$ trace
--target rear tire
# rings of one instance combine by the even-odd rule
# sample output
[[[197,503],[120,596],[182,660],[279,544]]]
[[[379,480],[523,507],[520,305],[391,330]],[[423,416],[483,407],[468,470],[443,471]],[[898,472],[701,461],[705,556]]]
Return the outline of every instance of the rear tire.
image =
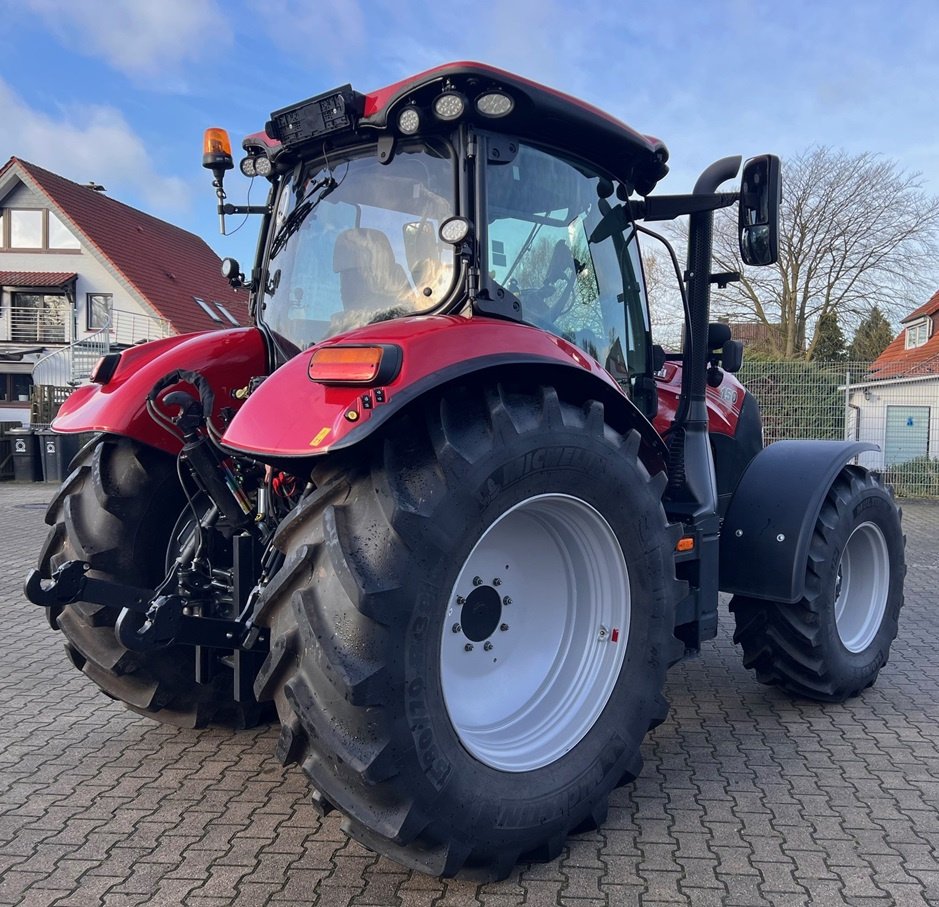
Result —
[[[860,467],[846,466],[833,484],[822,507],[811,541],[805,581],[805,596],[794,605],[735,595],[730,604],[737,625],[733,640],[742,646],[744,666],[755,670],[758,682],[779,686],[794,695],[827,702],[842,702],[872,685],[888,659],[891,643],[897,634],[899,613],[903,603],[904,545],[899,512],[891,494],[875,477]]]
[[[126,438],[104,435],[85,447],[72,462],[72,471],[48,507],[46,522],[52,526],[40,557],[39,570],[45,578],[67,560],[80,559],[91,564],[90,576],[155,589],[167,572],[167,560],[175,558],[174,536],[186,504],[172,456]],[[106,695],[122,702],[131,710],[164,723],[195,728],[211,723],[248,727],[262,721],[262,711],[256,702],[242,703],[234,701],[232,672],[221,666],[210,684],[195,682],[195,650],[188,646],[172,646],[152,652],[129,651],[118,640],[113,629],[120,610],[80,601],[49,617],[66,636],[65,650],[73,664],[95,682]]]
[[[283,726],[278,751],[284,762],[299,761],[317,789],[317,803],[337,806],[346,816],[343,827],[353,838],[409,867],[440,876],[504,877],[520,858],[553,859],[573,830],[602,823],[611,791],[640,772],[642,739],[668,712],[662,692],[666,668],[682,650],[672,634],[675,605],[682,587],[674,578],[673,549],[678,530],[668,525],[660,502],[665,474],[651,478],[638,459],[639,435],[620,436],[605,423],[601,403],[561,403],[553,388],[522,392],[472,388],[450,389],[419,412],[402,416],[368,452],[351,454],[314,474],[318,487],[282,524],[274,541],[287,560],[260,598],[258,622],[271,628],[271,650],[255,684],[258,698],[274,697]]]

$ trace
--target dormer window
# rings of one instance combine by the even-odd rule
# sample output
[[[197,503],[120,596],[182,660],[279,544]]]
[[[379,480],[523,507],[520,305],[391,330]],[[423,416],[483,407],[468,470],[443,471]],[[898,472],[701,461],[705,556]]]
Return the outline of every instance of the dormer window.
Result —
[[[905,349],[912,349],[924,345],[929,338],[930,318],[924,318],[907,325],[905,333]]]

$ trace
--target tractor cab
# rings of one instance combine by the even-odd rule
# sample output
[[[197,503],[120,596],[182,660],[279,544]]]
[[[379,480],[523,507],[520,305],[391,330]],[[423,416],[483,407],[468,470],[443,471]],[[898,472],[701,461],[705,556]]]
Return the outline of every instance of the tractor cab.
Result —
[[[267,175],[272,184],[261,261],[252,281],[258,322],[269,334],[282,362],[319,341],[368,324],[416,315],[474,313],[534,325],[575,345],[605,368],[653,417],[656,403],[649,387],[653,351],[636,232],[627,221],[598,239],[594,234],[616,204],[637,191],[648,192],[667,171],[665,147],[588,105],[507,73],[478,64],[450,64],[365,96],[345,87],[273,113],[264,135],[248,137],[242,172]]]

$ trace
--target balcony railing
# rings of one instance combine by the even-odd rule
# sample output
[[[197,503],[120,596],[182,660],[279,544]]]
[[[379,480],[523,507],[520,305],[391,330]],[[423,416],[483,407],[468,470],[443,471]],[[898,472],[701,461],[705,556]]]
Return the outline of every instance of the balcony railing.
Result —
[[[112,309],[110,316],[110,341],[112,345],[130,345],[144,341],[164,338],[172,335],[174,331],[167,320],[121,309]]]
[[[67,305],[38,307],[28,306],[5,306],[0,309],[0,341],[34,344],[65,344],[87,339],[100,333],[100,328],[86,332],[74,330],[72,313]],[[174,332],[169,322],[165,319],[127,310],[113,309],[110,314],[108,338],[111,346],[126,346],[145,341],[171,336]]]
[[[34,307],[30,306],[3,307],[0,313],[0,339],[21,343],[59,344],[68,342],[71,338],[71,322],[70,311],[67,306]]]

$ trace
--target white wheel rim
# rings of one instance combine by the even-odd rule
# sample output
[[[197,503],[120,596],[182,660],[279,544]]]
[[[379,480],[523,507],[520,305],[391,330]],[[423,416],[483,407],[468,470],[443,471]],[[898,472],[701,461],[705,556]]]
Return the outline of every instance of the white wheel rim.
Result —
[[[479,761],[504,772],[526,772],[551,764],[575,747],[593,726],[609,700],[621,670],[627,649],[630,619],[629,577],[623,553],[610,525],[596,509],[577,498],[557,493],[531,497],[508,510],[485,531],[465,562],[450,594],[441,641],[441,675],[443,694],[450,721],[463,746]]]
[[[835,617],[838,634],[846,649],[854,653],[862,652],[871,644],[881,625],[886,608],[890,574],[889,559],[885,537],[879,527],[866,521],[855,528],[845,546],[836,576],[835,595]]]

